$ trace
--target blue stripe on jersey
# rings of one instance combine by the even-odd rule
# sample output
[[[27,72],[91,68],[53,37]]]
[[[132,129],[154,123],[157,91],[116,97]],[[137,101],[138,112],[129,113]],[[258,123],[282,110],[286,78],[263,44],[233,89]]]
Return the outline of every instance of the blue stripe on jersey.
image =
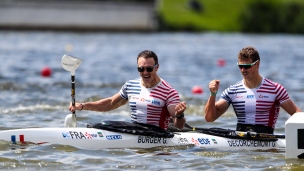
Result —
[[[240,101],[242,102],[232,102],[234,109],[236,113],[239,117],[245,117],[246,116],[245,111],[245,101]]]
[[[131,110],[136,110],[136,102],[129,102],[129,107],[130,105]]]
[[[134,80],[130,80],[125,83],[122,88],[120,94],[123,98],[128,99],[128,97],[124,95],[140,94],[141,89],[140,82],[140,78],[138,78]],[[123,91],[125,92],[122,92]]]
[[[140,91],[128,91],[128,94],[140,94]]]
[[[245,104],[245,101],[240,101],[240,102],[232,102],[233,105],[235,108],[237,108],[237,109],[242,109],[241,107],[244,107]],[[244,108],[243,109],[244,109]]]

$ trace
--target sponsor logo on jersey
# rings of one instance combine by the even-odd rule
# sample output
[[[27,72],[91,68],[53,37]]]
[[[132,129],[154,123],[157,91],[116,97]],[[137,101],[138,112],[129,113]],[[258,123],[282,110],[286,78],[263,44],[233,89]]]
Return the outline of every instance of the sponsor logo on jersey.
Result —
[[[160,107],[160,102],[155,100],[152,100],[152,104],[159,105]]]
[[[148,100],[144,98],[140,98],[140,101],[143,102],[148,102],[148,103],[152,101],[150,100]]]
[[[134,96],[129,96],[128,100],[129,99],[140,99],[138,97]]]
[[[269,98],[269,96],[264,95],[264,97],[261,93],[259,96],[259,98]]]
[[[247,95],[247,98],[254,98],[254,95]]]

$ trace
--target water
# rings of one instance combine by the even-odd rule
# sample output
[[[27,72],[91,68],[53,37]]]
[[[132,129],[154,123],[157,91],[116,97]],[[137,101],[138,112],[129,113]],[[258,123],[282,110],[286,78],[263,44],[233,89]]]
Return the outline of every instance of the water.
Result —
[[[186,117],[189,124],[198,127],[220,127],[234,129],[237,121],[231,108],[214,123],[206,123],[203,117],[203,108],[209,95],[208,90],[208,84],[211,79],[221,79],[220,91],[232,84],[242,79],[236,64],[238,51],[244,47],[250,45],[256,47],[261,57],[261,64],[260,71],[261,75],[285,86],[294,102],[303,110],[303,84],[304,78],[302,74],[304,35],[264,35],[229,33],[104,33],[94,32],[90,33],[62,32],[28,32],[0,31],[0,130],[35,127],[63,127],[64,119],[69,112],[68,107],[70,100],[70,73],[61,68],[61,59],[64,54],[68,54],[82,58],[83,62],[76,71],[76,101],[88,101],[108,97],[118,92],[124,82],[139,75],[136,69],[136,58],[139,52],[146,49],[153,50],[159,57],[160,68],[158,74],[178,90],[182,99],[187,102],[188,106]],[[56,145],[34,146],[29,148],[12,150],[12,144],[0,142],[0,169],[7,170],[110,170],[244,170],[302,170],[304,167],[301,160],[285,160],[283,151],[228,151],[187,148],[180,149],[172,148],[161,148],[145,150],[139,149],[109,149],[94,151],[79,149],[75,147]],[[129,121],[129,106],[125,106],[110,112],[102,113],[83,111],[77,113],[78,127],[84,127],[88,123],[104,120],[116,120]],[[284,125],[289,116],[282,110],[277,123],[275,133],[285,133]],[[43,77],[39,74],[44,66],[52,68],[52,77]],[[203,88],[204,93],[200,95],[190,93],[191,89],[197,85]],[[222,67],[216,65],[219,59],[224,59],[227,64]]]

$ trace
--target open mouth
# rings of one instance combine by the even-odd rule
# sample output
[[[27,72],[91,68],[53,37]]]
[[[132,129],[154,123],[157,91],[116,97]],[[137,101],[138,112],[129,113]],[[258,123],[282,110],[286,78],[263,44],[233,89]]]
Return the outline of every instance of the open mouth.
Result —
[[[145,75],[147,76],[142,76],[142,77],[145,81],[150,79],[151,76],[149,75]]]

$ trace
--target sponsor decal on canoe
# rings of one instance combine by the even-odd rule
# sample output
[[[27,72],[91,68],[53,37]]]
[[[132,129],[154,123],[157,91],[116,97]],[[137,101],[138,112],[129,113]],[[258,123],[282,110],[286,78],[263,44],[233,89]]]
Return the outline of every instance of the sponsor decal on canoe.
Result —
[[[105,137],[109,140],[117,140],[122,139],[122,136],[120,135],[108,135]]]
[[[99,138],[98,135],[99,134],[84,132],[86,133],[74,131],[70,131],[68,132],[62,132],[63,139],[64,138],[79,139],[94,139]]]
[[[198,138],[199,143],[203,145],[210,145],[210,140],[207,138]]]
[[[156,137],[144,136],[138,136],[138,138],[137,142],[140,144],[167,144],[167,138]]]
[[[187,138],[179,138],[178,140],[178,144],[181,145],[186,145],[190,144]]]
[[[230,147],[276,147],[276,142],[274,141],[266,141],[250,140],[229,140],[227,141]]]
[[[196,138],[198,139],[192,138],[191,142],[192,141],[195,145],[210,145],[210,140],[207,138]]]
[[[97,132],[97,133],[99,137],[103,137],[103,136],[102,132]]]
[[[198,140],[197,140],[193,138],[191,140],[194,144],[195,145],[199,145],[199,144]]]
[[[217,139],[212,139],[212,140],[214,144],[218,144],[216,140]]]

